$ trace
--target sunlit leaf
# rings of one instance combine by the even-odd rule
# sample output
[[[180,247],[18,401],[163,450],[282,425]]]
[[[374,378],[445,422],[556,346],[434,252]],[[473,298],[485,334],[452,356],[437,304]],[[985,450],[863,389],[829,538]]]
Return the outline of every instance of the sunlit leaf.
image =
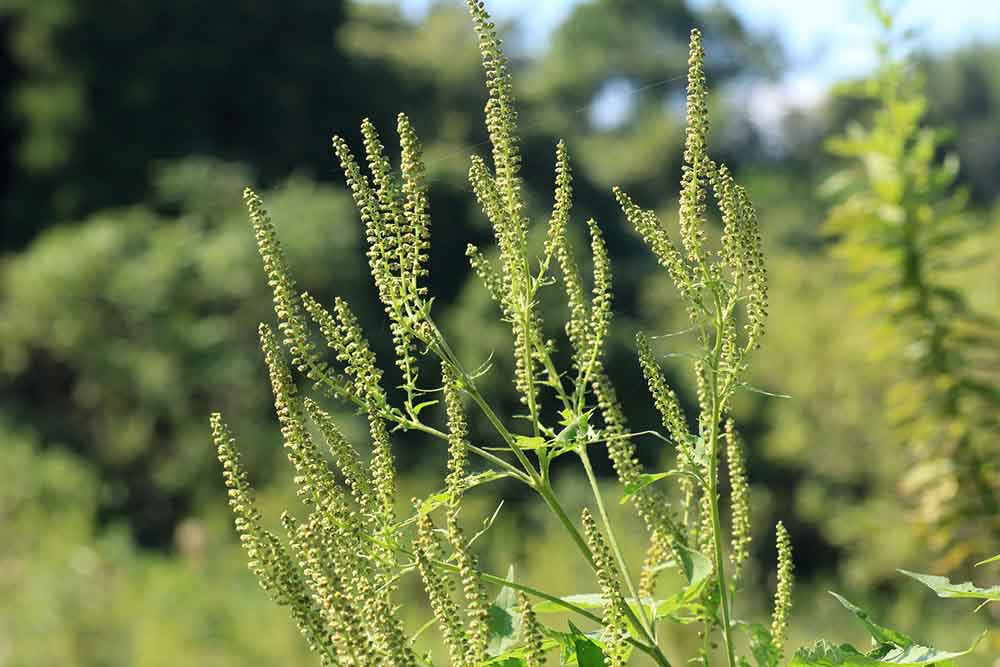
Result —
[[[920,582],[933,590],[940,598],[960,598],[977,599],[989,601],[1000,601],[1000,585],[984,588],[980,588],[969,582],[954,584],[946,577],[912,572],[900,569],[899,572]]]
[[[854,614],[868,630],[876,642],[881,643],[890,643],[900,647],[907,647],[911,646],[915,643],[911,638],[904,634],[877,624],[873,621],[865,610],[853,604],[835,592],[830,591],[830,594],[834,596],[843,606]]]
[[[962,651],[946,651],[914,644],[906,648],[896,647],[891,649],[879,658],[862,653],[849,644],[833,645],[824,640],[820,640],[812,647],[803,647],[796,652],[788,667],[887,667],[891,666],[916,667],[938,663],[962,657],[971,653],[986,634],[984,631],[972,644],[969,648]]]

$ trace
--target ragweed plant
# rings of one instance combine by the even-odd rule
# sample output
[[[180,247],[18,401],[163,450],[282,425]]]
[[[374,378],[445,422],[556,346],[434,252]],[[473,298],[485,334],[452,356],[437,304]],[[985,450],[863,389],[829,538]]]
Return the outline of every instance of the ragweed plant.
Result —
[[[972,307],[964,293],[952,285],[954,272],[972,265],[973,255],[967,251],[977,235],[961,188],[956,186],[959,165],[954,157],[938,158],[942,150],[942,132],[922,122],[928,104],[918,72],[895,54],[898,43],[892,15],[875,4],[883,31],[878,49],[883,61],[872,77],[844,92],[872,101],[875,110],[867,127],[855,122],[828,143],[831,153],[849,160],[847,167],[830,178],[825,189],[839,198],[826,223],[826,230],[836,241],[832,249],[856,278],[853,287],[859,307],[873,323],[873,357],[893,364],[895,379],[886,392],[886,412],[911,461],[910,471],[899,485],[914,502],[914,516],[933,549],[943,556],[943,567],[955,567],[970,555],[993,547],[1000,533],[1000,470],[997,466],[1000,431],[1000,391],[995,374],[1000,326]]]
[[[514,378],[524,413],[510,418],[497,412],[479,387],[480,374],[457,355],[434,317],[433,299],[426,287],[430,216],[419,140],[404,114],[397,119],[402,168],[394,171],[378,132],[368,120],[361,123],[367,174],[342,138],[332,141],[365,229],[371,273],[389,324],[402,385],[398,402],[391,399],[374,353],[347,302],[337,299],[329,308],[296,288],[273,225],[258,195],[247,189],[245,198],[274,301],[279,330],[262,323],[260,337],[285,446],[306,517],[283,514],[283,537],[264,528],[232,435],[217,413],[211,424],[239,534],[254,572],[275,602],[286,607],[322,665],[411,667],[446,662],[454,667],[540,667],[558,650],[560,664],[623,667],[635,658],[670,667],[665,651],[672,624],[700,624],[704,645],[692,659],[704,665],[748,666],[747,649],[758,667],[777,667],[783,659],[793,585],[791,541],[782,524],[777,525],[777,582],[771,623],[750,623],[737,619],[741,574],[750,541],[750,513],[743,445],[729,411],[751,355],[765,332],[768,287],[758,222],[747,192],[708,153],[707,90],[700,33],[692,31],[688,83],[688,122],[680,200],[679,247],[653,214],[616,189],[625,217],[637,230],[682,295],[700,347],[693,363],[700,408],[692,429],[658,364],[652,337],[638,335],[638,359],[664,430],[631,431],[603,358],[613,313],[611,264],[600,226],[587,221],[593,270],[588,291],[570,242],[572,176],[567,146],[557,145],[554,203],[541,256],[529,255],[529,219],[522,194],[518,138],[510,72],[493,25],[480,0],[468,0],[482,53],[489,98],[484,112],[492,149],[490,159],[473,157],[469,175],[473,190],[494,232],[499,260],[470,245],[468,259],[511,328]],[[598,593],[564,597],[482,569],[460,511],[467,492],[502,477],[524,484],[555,515],[594,577]],[[396,431],[414,431],[449,450],[443,491],[404,504],[398,497],[391,441]],[[621,501],[633,504],[649,535],[649,546],[639,571],[624,552],[592,465],[592,456],[604,449],[622,486]],[[404,576],[420,578],[433,618],[447,657],[422,656],[400,618],[397,591]],[[565,295],[569,366],[557,367],[554,341],[545,338],[538,294],[558,282]],[[594,495],[589,507],[568,507],[552,487],[552,462],[561,457],[577,459]],[[371,455],[366,461],[319,401],[345,401],[367,418]],[[652,433],[676,452],[673,468],[647,474],[638,461],[635,440]],[[480,412],[492,428],[491,443],[470,440],[467,408]],[[558,629],[545,622],[551,612],[567,612],[597,630]],[[657,575],[670,567],[680,573],[684,585],[660,598]],[[721,214],[722,238],[709,242],[709,196]],[[311,381],[317,397],[302,397],[292,371]],[[436,403],[444,416],[443,431],[425,419]],[[663,487],[676,481],[682,499],[676,507]],[[475,455],[487,469],[471,474],[468,463]],[[720,480],[725,463],[731,492],[725,497]],[[832,664],[806,661],[797,653],[793,665]],[[332,353],[313,343],[315,330]]]

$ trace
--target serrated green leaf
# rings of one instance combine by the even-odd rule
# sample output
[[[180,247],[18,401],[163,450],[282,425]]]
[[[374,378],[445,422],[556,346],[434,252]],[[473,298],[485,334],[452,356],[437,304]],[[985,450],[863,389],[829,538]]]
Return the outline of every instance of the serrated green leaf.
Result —
[[[774,644],[770,628],[760,624],[741,623],[747,635],[751,653],[759,667],[777,667],[780,659],[780,654]]]
[[[852,603],[840,595],[832,591],[829,591],[843,606],[854,614],[866,628],[877,643],[889,643],[899,647],[907,647],[911,646],[915,643],[913,639],[902,633],[882,626],[872,621],[868,612]]]
[[[968,648],[962,651],[946,651],[914,644],[906,648],[895,647],[880,657],[865,655],[849,644],[836,646],[822,640],[812,647],[803,647],[796,652],[788,667],[919,667],[956,659],[967,655],[973,651],[986,634],[985,630]]]
[[[940,598],[958,598],[977,599],[989,601],[1000,601],[1000,585],[987,588],[980,588],[969,582],[954,584],[946,577],[912,572],[899,568],[899,572],[920,582],[933,590]]]

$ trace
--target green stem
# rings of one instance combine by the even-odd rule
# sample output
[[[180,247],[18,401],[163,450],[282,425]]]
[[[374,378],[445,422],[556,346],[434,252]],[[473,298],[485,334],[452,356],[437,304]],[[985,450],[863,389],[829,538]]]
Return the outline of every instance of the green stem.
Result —
[[[712,411],[710,427],[708,485],[709,502],[713,534],[713,547],[717,581],[723,620],[723,634],[727,652],[729,667],[737,667],[732,636],[728,587],[728,581],[725,571],[725,563],[720,514],[718,488],[718,449],[719,421],[721,417],[722,398],[718,382],[718,366],[721,353],[723,332],[722,308],[716,295],[716,342],[713,354],[713,367],[709,370],[712,395]]]
[[[570,535],[583,555],[591,566],[596,568],[596,564],[594,558],[586,541],[562,507],[557,498],[549,483],[546,481],[540,484],[536,489],[547,505],[553,512]]]

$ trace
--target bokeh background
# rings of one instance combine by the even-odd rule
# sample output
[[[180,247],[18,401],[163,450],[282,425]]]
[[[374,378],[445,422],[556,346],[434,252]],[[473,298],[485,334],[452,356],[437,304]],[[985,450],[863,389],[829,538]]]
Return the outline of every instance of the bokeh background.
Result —
[[[468,277],[464,245],[490,239],[465,179],[469,154],[487,152],[480,114],[485,97],[476,45],[464,8],[448,2],[327,0],[4,0],[0,5],[0,211],[0,666],[314,665],[287,616],[260,592],[235,541],[207,425],[208,412],[222,409],[237,434],[271,521],[293,500],[255,335],[257,322],[274,316],[239,194],[248,183],[263,190],[300,283],[317,297],[347,296],[385,360],[392,349],[366,270],[360,226],[328,146],[334,132],[358,145],[358,122],[367,115],[388,134],[397,111],[407,111],[426,145],[434,228],[430,284],[443,320],[465,358],[482,361],[495,351],[498,369],[484,381],[499,405],[515,405],[505,374],[509,343],[483,290]],[[759,206],[771,276],[772,321],[753,370],[753,384],[791,399],[746,394],[736,405],[747,438],[755,517],[754,561],[747,604],[764,609],[771,586],[773,522],[781,517],[792,530],[799,578],[792,644],[818,634],[861,643],[862,633],[824,590],[833,588],[917,637],[954,649],[998,617],[959,602],[940,604],[893,572],[897,567],[962,575],[978,554],[943,555],[926,544],[898,487],[908,462],[888,430],[882,400],[892,374],[870,356],[878,324],[854,306],[850,282],[821,228],[831,204],[818,190],[837,165],[823,145],[865,107],[830,94],[834,85],[866,75],[875,64],[874,26],[860,0],[827,4],[741,0],[598,0],[539,2],[493,0],[516,68],[529,203],[540,222],[550,204],[555,140],[567,139],[576,169],[577,219],[592,215],[602,223],[616,262],[616,333],[609,364],[638,423],[655,423],[630,348],[635,329],[664,333],[683,325],[684,313],[668,282],[621,219],[609,188],[620,184],[643,204],[673,210],[680,166],[687,34],[694,25],[705,31],[713,106],[713,155],[732,166]],[[914,31],[907,53],[927,77],[930,124],[951,130],[945,149],[958,155],[983,261],[954,279],[981,311],[1000,314],[1000,10],[992,2],[907,3],[900,16]],[[594,586],[548,519],[514,490],[498,487],[497,495],[479,494],[467,512],[492,513],[502,495],[505,507],[485,547],[487,565],[569,594]],[[405,498],[439,485],[443,456],[416,438],[398,438]],[[692,379],[677,364],[670,377],[688,408],[694,399]],[[568,472],[559,481],[566,497],[585,502],[578,475]],[[996,643],[968,663],[993,665]],[[345,412],[344,426],[362,440],[364,427]],[[415,629],[423,610],[415,600],[405,606]],[[652,463],[665,454],[650,444],[641,455]]]

